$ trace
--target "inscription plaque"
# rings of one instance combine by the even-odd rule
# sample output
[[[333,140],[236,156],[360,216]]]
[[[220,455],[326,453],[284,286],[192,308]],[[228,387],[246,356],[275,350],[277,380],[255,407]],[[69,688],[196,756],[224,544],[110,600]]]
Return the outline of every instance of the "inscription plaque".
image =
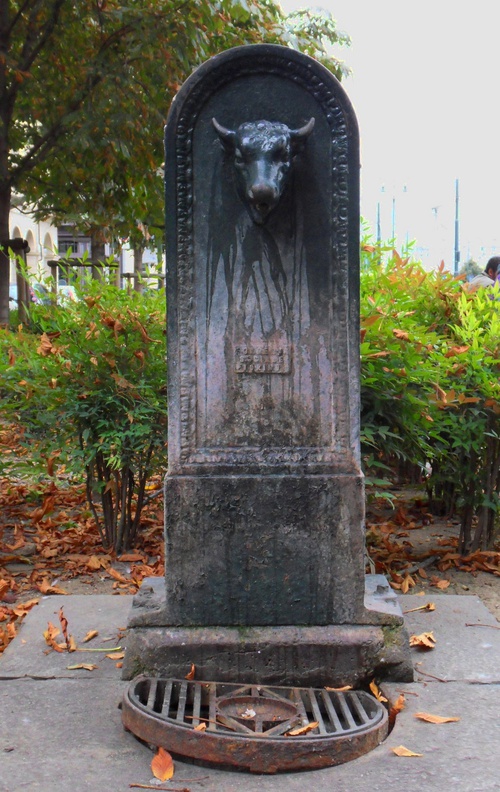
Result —
[[[235,364],[236,372],[242,374],[286,374],[290,373],[290,349],[281,347],[277,349],[265,345],[256,347],[238,346],[235,350],[236,363]]]

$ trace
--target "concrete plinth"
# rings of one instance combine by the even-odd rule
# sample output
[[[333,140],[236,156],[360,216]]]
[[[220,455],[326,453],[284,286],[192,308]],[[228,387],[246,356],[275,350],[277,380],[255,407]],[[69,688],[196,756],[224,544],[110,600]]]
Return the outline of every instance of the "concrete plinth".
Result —
[[[125,680],[141,674],[178,678],[185,677],[194,662],[198,679],[280,685],[320,686],[364,685],[374,677],[396,681],[412,681],[413,673],[409,655],[408,636],[403,624],[396,598],[382,576],[368,576],[366,603],[382,610],[364,611],[364,623],[345,625],[223,627],[219,626],[177,627],[166,623],[165,590],[162,579],[152,578],[146,580],[134,603],[129,620],[129,635],[122,675]]]

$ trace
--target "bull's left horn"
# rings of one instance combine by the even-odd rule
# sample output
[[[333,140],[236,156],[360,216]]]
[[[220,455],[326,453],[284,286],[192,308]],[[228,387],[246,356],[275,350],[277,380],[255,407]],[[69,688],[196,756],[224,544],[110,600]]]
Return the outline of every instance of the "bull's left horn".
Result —
[[[292,140],[305,140],[311,133],[315,125],[315,119],[313,116],[304,126],[298,129],[294,130],[290,130],[290,135]]]
[[[228,129],[224,127],[214,118],[212,118],[212,123],[220,138],[224,144],[229,145],[233,144],[236,137],[236,133],[232,130]]]

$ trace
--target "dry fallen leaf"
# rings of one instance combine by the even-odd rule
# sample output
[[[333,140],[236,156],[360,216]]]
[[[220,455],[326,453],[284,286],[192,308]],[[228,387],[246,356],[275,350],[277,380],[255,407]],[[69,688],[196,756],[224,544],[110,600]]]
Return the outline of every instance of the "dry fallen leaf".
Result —
[[[449,587],[450,583],[450,581],[445,579],[441,579],[434,585],[439,589],[443,590]]]
[[[410,636],[410,646],[420,647],[418,648],[433,649],[435,646],[436,640],[434,637],[433,632],[425,632],[418,635],[414,635]]]
[[[60,634],[60,630],[54,625],[49,621],[47,628],[43,633],[45,641],[51,648],[58,652],[63,652],[65,647],[59,644],[55,640],[56,636]]]
[[[122,660],[124,657],[124,653],[123,651],[121,652],[115,652],[106,654],[105,657],[106,657],[113,660]]]
[[[195,726],[193,730],[196,731],[205,731],[207,727],[206,724],[207,723],[200,723],[196,726]]]
[[[407,610],[403,612],[405,615],[409,613],[420,611],[434,611],[436,607],[434,603],[430,602],[429,602],[424,605],[416,607],[412,609]]]
[[[67,670],[76,670],[81,669],[91,671],[97,669],[98,667],[97,665],[93,664],[79,663],[81,664],[75,664],[70,666],[66,666]]]
[[[195,669],[196,671],[195,664],[191,664],[191,668],[187,675],[185,675],[185,679],[190,681],[194,679],[195,675]]]
[[[451,722],[456,722],[461,719],[458,717],[450,717],[435,715],[429,713],[423,712],[415,713],[414,717],[427,722],[435,724],[439,724]]]
[[[345,692],[353,689],[353,685],[346,685],[346,686],[335,688],[337,687],[327,687],[323,688],[327,691],[332,692]]]
[[[42,594],[47,595],[66,595],[67,591],[57,586],[50,585],[47,579],[44,579],[41,583],[36,585],[36,587]]]
[[[397,756],[402,757],[420,757],[424,754],[414,752],[408,749],[405,746],[401,745],[391,749]]]
[[[374,680],[370,683],[370,689],[374,697],[380,702],[387,702],[387,698],[382,694],[378,686]]]
[[[172,778],[174,774],[174,764],[171,755],[166,750],[159,746],[157,754],[154,757],[151,763],[151,769],[155,778],[161,781],[166,781]]]
[[[398,698],[394,704],[389,708],[389,725],[391,729],[395,722],[397,715],[404,709],[405,705],[405,698],[404,694],[400,694]]]
[[[286,736],[298,736],[303,735],[313,730],[318,727],[319,723],[315,721],[300,727],[298,727],[286,733]]]
[[[83,639],[83,643],[89,642],[89,641],[98,636],[98,634],[99,634],[97,630],[89,630]]]

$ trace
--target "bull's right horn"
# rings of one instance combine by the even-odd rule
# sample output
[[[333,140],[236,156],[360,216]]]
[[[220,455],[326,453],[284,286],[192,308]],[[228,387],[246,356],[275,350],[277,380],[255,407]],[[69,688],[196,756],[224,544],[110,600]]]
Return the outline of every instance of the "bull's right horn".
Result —
[[[214,118],[212,118],[212,123],[220,138],[224,145],[229,146],[233,145],[236,138],[236,134],[235,131],[228,129],[224,127]]]

